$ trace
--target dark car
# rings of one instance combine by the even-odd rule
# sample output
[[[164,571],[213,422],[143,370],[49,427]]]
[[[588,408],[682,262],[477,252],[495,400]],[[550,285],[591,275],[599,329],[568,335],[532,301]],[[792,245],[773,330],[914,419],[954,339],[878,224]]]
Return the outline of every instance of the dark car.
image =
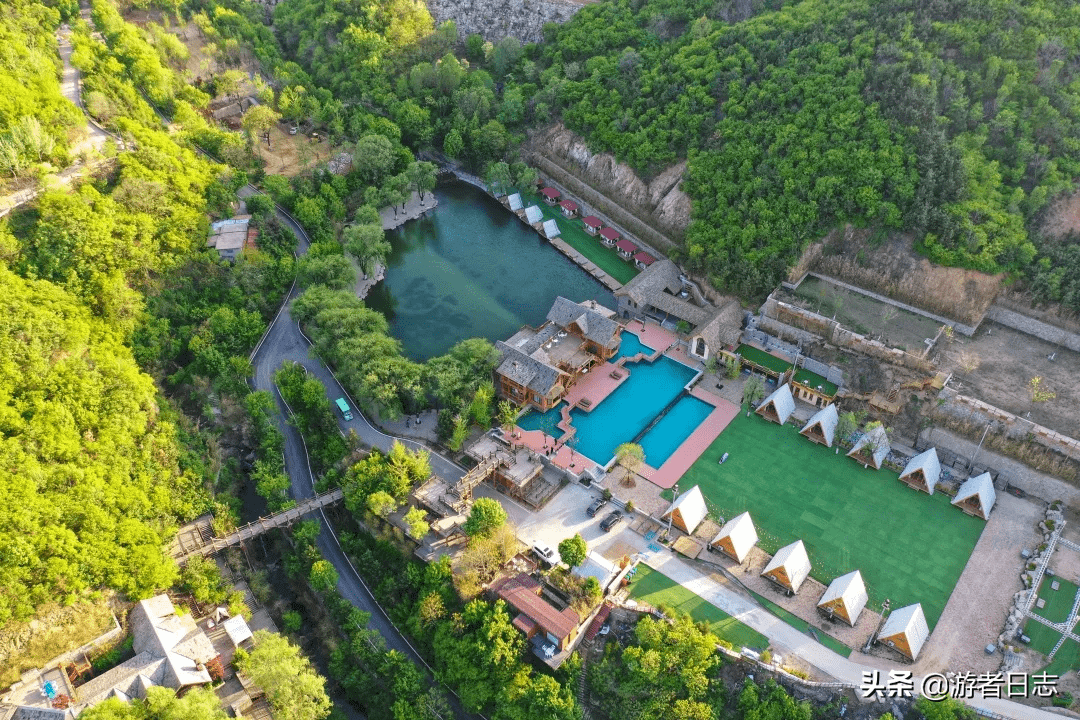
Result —
[[[589,517],[595,517],[601,508],[607,504],[608,500],[602,497],[595,500],[587,509],[587,513]]]
[[[622,513],[616,510],[608,514],[600,524],[601,529],[606,532],[610,531],[622,518]]]

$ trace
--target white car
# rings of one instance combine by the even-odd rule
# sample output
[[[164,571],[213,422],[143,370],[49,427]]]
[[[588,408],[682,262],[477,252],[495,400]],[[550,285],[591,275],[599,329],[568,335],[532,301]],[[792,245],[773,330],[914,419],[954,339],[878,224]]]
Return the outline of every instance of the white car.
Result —
[[[557,561],[555,552],[548,544],[538,543],[532,546],[532,551],[540,558],[544,561],[550,564],[554,564]]]

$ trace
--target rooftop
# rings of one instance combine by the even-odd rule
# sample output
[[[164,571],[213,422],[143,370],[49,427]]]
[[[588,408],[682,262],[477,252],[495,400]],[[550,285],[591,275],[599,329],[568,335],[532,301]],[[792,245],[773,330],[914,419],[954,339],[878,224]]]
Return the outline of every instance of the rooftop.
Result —
[[[529,575],[523,573],[511,578],[505,578],[493,584],[490,590],[517,611],[524,615],[545,631],[561,640],[569,636],[580,621],[578,614],[570,608],[559,611],[539,595],[542,585]]]
[[[600,228],[602,225],[602,221],[595,216],[590,215],[585,217],[584,217],[582,221],[584,225],[595,228]]]
[[[829,396],[834,396],[838,390],[838,386],[820,375],[812,372],[803,368],[798,368],[794,374],[792,382],[817,390]]]
[[[622,237],[619,232],[613,228],[609,227],[604,227],[599,232],[600,236],[606,239],[612,241],[617,240]]]
[[[219,251],[238,250],[243,247],[247,238],[251,215],[241,215],[233,218],[218,221],[211,223],[209,236],[206,245]]]

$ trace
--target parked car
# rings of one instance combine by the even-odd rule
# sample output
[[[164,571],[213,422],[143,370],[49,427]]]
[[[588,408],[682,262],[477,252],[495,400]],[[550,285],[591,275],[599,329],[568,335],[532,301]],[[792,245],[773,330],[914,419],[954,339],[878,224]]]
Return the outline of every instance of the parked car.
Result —
[[[603,531],[608,532],[622,519],[622,512],[615,510],[608,514],[602,522],[601,521],[600,527]]]
[[[555,551],[549,546],[542,543],[532,545],[532,551],[544,562],[550,565],[556,562],[556,558]]]
[[[595,500],[587,509],[587,513],[589,517],[595,517],[601,508],[607,504],[608,500],[602,497]]]

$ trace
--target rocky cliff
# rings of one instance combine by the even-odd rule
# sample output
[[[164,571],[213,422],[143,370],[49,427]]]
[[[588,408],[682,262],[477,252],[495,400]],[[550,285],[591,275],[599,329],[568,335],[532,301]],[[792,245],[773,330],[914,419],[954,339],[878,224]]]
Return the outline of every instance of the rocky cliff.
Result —
[[[543,39],[542,29],[545,22],[563,23],[570,19],[580,8],[581,4],[564,0],[427,0],[428,9],[437,24],[450,19],[456,22],[460,37],[464,38],[476,32],[487,40],[495,42],[508,36],[513,36],[524,42],[537,42]]]
[[[685,161],[670,167],[646,184],[629,166],[617,162],[614,156],[609,153],[592,154],[583,139],[559,124],[533,137],[530,143],[532,151],[558,164],[616,204],[627,209],[644,222],[669,238],[680,239],[690,220],[691,199],[679,188],[686,168]]]

